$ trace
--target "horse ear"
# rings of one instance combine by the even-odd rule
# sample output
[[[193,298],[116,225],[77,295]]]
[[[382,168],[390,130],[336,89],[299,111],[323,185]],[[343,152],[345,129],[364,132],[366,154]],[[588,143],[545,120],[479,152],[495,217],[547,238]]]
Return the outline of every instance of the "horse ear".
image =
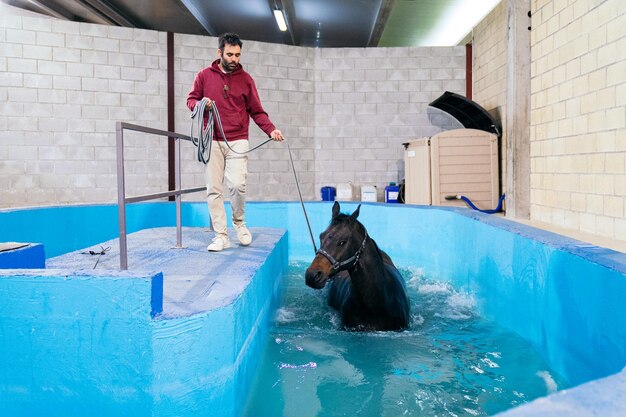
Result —
[[[332,217],[333,219],[339,215],[340,211],[340,205],[336,200],[332,208]]]
[[[350,221],[355,221],[358,217],[360,210],[361,204],[359,204],[356,210],[352,213],[350,217]]]

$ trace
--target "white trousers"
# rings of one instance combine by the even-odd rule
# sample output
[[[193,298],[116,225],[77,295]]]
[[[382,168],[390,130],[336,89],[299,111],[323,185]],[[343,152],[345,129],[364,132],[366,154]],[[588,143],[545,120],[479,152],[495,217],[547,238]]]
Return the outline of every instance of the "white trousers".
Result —
[[[207,202],[213,229],[217,235],[227,236],[226,214],[224,206],[223,186],[224,180],[229,191],[232,213],[233,225],[237,226],[244,223],[244,214],[248,155],[233,152],[230,148],[239,153],[247,152],[249,148],[248,140],[228,141],[228,145],[223,141],[212,141],[210,160],[205,169],[205,176],[207,187]]]

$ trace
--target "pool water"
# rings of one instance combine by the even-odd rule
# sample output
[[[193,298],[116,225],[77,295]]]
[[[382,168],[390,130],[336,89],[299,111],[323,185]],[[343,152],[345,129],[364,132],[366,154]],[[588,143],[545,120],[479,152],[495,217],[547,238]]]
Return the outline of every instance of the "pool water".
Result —
[[[305,263],[293,263],[284,279],[284,298],[278,311],[244,415],[249,417],[414,416],[488,416],[567,387],[565,381],[549,369],[545,362],[531,346],[514,333],[480,317],[477,313],[472,295],[459,292],[447,284],[431,280],[418,269],[400,269],[409,290],[412,314],[410,329],[402,332],[348,332],[339,329],[339,315],[326,304],[326,290],[312,290],[304,284]]]

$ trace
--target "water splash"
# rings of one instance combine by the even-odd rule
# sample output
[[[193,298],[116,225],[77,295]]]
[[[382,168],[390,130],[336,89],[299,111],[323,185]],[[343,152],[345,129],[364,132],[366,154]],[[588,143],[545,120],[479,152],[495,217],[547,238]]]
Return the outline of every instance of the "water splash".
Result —
[[[448,294],[452,293],[452,289],[450,285],[445,283],[434,282],[436,283],[426,283],[418,285],[416,289],[419,293],[424,294]]]
[[[284,368],[293,369],[301,369],[308,368],[312,369],[317,368],[317,363],[315,362],[309,362],[309,363],[298,365],[291,364],[285,363],[280,363],[278,367],[280,369],[286,369]]]
[[[297,320],[296,314],[295,310],[284,307],[282,307],[278,309],[276,313],[275,320],[278,323],[287,323],[292,322]]]

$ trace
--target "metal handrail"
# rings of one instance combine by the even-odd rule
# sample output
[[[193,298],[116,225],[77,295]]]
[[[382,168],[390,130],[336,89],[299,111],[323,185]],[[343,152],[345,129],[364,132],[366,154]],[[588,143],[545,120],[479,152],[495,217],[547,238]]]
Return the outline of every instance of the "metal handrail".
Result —
[[[176,233],[177,239],[176,248],[182,248],[182,222],[181,195],[206,190],[206,187],[201,187],[185,189],[181,190],[180,155],[180,139],[192,141],[190,136],[181,134],[118,121],[116,124],[116,149],[117,169],[118,203],[119,240],[120,250],[120,270],[128,270],[128,255],[126,225],[126,204],[166,197],[175,196],[176,210]],[[174,155],[175,164],[174,168],[175,180],[175,190],[126,198],[125,193],[124,152],[124,141],[123,134],[124,130],[130,130],[167,137],[175,140]]]

